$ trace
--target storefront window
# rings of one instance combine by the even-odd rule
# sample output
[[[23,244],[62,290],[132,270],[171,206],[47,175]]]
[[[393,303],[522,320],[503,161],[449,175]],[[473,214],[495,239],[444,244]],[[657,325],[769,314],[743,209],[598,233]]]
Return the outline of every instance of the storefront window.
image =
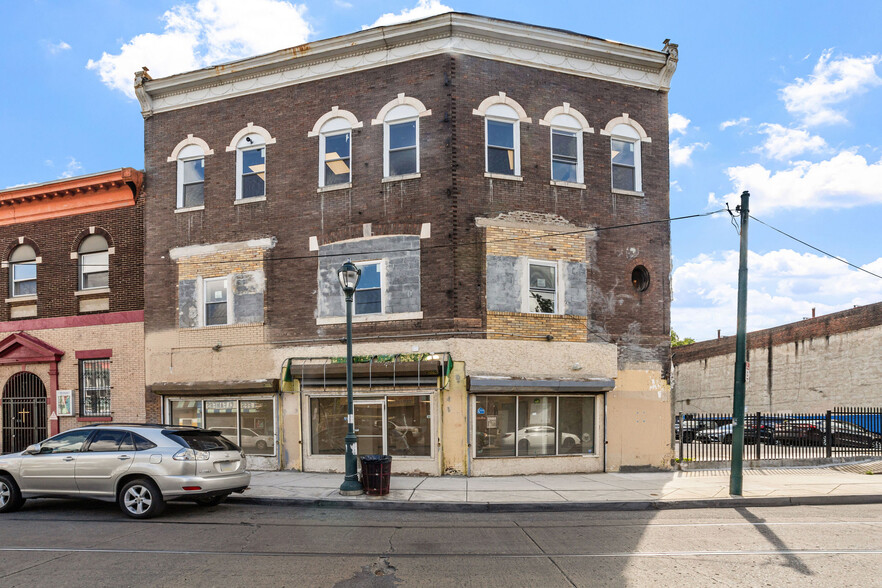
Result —
[[[347,398],[333,397],[331,398],[312,398],[310,410],[311,414],[312,453],[318,455],[341,455],[345,453],[345,444],[344,440],[347,433],[346,417],[347,413]]]
[[[475,426],[476,440],[476,456],[481,457],[519,457],[576,454],[593,454],[595,450],[594,437],[596,396],[488,396],[475,396],[476,406]]]
[[[479,396],[476,399],[477,403],[476,434],[477,455],[485,457],[515,456],[515,446],[516,402],[514,396]]]
[[[431,428],[431,395],[414,396],[393,396],[369,398],[359,397],[355,403],[354,412],[358,454],[383,453],[395,456],[430,456],[432,435]],[[347,401],[345,397],[312,397],[310,401],[311,431],[311,454],[316,455],[341,455],[345,453]]]
[[[431,438],[430,415],[431,396],[390,397],[387,400],[387,446],[389,455],[410,455],[429,456],[431,452],[430,444]]]
[[[171,401],[170,408],[169,423],[178,426],[192,426],[201,427],[203,422],[202,413],[202,401]]]
[[[253,455],[274,455],[273,404],[272,400],[241,400],[239,404],[240,445],[246,454]]]

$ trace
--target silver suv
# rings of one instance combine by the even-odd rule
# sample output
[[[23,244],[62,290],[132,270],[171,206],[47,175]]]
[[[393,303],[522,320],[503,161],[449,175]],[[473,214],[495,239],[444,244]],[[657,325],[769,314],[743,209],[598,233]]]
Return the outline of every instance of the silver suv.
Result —
[[[81,497],[117,502],[124,513],[132,518],[148,518],[161,514],[167,500],[190,499],[203,506],[216,506],[233,492],[244,492],[250,482],[245,455],[235,444],[222,436],[219,432],[184,426],[156,425],[103,424],[77,428],[54,436],[19,453],[0,456],[0,513],[16,511],[28,498],[47,497]]]

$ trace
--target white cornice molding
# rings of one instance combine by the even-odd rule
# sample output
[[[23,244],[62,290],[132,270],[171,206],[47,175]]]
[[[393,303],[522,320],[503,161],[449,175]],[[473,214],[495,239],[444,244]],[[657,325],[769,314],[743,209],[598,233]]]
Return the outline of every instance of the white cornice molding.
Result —
[[[193,257],[248,250],[249,249],[261,249],[266,250],[274,248],[276,244],[275,236],[268,238],[256,239],[245,241],[185,246],[173,248],[169,250],[169,256],[171,260],[176,261]]]
[[[145,116],[331,77],[443,54],[467,55],[568,74],[609,81],[652,90],[668,91],[677,60],[676,45],[666,53],[585,36],[570,32],[458,13],[448,13],[413,22],[386,27],[378,27],[209,68],[154,80],[139,80],[138,95]]]

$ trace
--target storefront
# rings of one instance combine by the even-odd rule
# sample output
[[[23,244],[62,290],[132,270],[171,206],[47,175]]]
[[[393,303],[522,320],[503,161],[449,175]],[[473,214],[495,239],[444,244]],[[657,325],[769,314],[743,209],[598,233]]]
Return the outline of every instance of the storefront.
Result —
[[[437,361],[387,364],[357,364],[353,366],[354,427],[357,439],[356,451],[357,455],[382,454],[393,456],[393,472],[398,473],[424,473],[440,475],[439,457],[440,433],[437,422],[440,365]],[[343,471],[344,465],[347,405],[345,381],[345,364],[303,365],[297,375],[301,383],[303,442],[303,471]]]
[[[207,382],[192,386],[172,385],[153,386],[154,392],[163,394],[163,422],[168,424],[200,427],[220,431],[224,436],[237,443],[248,457],[248,468],[255,470],[280,470],[279,399],[276,380],[269,381],[229,384],[223,385]]]
[[[553,473],[604,472],[604,435],[605,393],[614,387],[612,379],[598,379],[574,381],[536,380],[473,376],[469,378],[469,400],[471,444],[471,475],[497,475],[509,473]]]

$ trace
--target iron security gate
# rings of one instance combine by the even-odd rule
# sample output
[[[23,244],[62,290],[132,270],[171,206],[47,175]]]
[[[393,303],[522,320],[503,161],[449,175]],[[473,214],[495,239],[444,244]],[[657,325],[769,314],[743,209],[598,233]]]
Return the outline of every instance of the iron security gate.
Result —
[[[22,451],[28,446],[47,438],[46,397],[46,389],[40,378],[34,374],[27,372],[19,372],[10,377],[3,389],[2,405],[3,421],[2,432],[3,452],[8,453]]]

